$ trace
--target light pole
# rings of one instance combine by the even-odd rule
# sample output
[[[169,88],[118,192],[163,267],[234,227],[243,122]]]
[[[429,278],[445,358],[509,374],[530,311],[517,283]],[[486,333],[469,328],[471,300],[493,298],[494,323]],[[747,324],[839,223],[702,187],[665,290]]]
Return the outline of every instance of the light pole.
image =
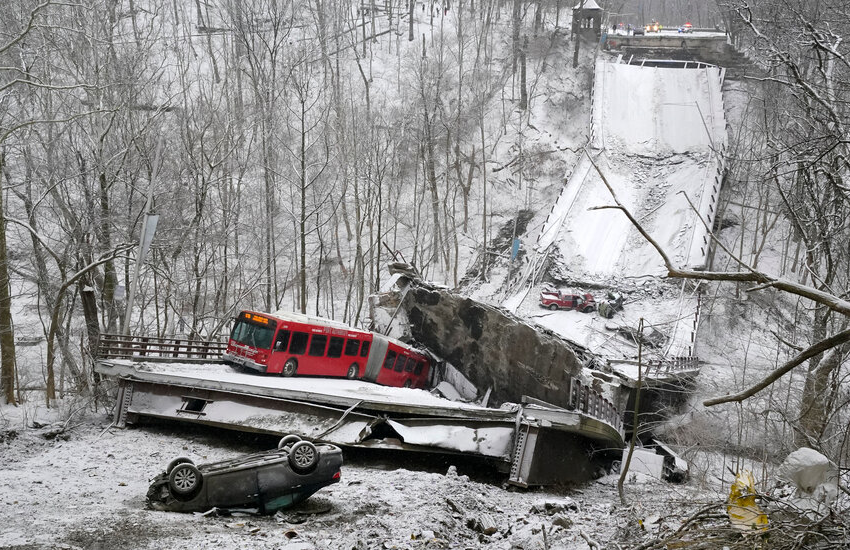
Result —
[[[151,213],[153,185],[158,169],[163,143],[160,136],[155,153],[148,189],[138,247],[136,257],[134,272],[127,297],[125,315],[121,333],[124,337],[130,335],[130,325],[133,304],[138,285],[138,280],[141,268],[155,233],[159,215]]]

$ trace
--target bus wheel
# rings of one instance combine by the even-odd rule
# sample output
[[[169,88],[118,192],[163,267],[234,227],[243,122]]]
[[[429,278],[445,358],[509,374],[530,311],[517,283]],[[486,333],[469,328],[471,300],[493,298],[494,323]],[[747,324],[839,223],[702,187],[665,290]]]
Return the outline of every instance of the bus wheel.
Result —
[[[290,377],[295,375],[297,370],[297,361],[293,358],[289,358],[285,363],[282,370],[281,375],[286,377]]]
[[[409,379],[404,382],[404,387],[406,388],[410,388],[412,385],[412,381]]]
[[[358,377],[359,371],[359,367],[357,363],[353,363],[349,368],[346,375],[348,379],[357,379]]]

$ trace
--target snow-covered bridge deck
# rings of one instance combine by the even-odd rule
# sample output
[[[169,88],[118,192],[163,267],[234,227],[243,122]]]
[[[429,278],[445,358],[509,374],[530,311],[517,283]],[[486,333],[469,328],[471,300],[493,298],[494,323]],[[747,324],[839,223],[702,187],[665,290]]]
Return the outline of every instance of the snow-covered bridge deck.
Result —
[[[530,398],[525,404],[510,404],[497,409],[444,399],[422,390],[388,387],[356,380],[298,377],[282,378],[243,373],[221,363],[186,363],[157,361],[142,357],[135,359],[100,359],[94,370],[120,380],[115,417],[118,425],[135,422],[139,417],[166,418],[245,431],[275,434],[296,433],[305,437],[350,446],[468,454],[495,460],[511,472],[509,480],[518,485],[541,484],[582,479],[593,471],[586,453],[591,444],[605,448],[623,447],[622,415],[598,396],[585,392],[574,410],[553,407]]]
[[[706,269],[710,255],[709,231],[716,215],[726,137],[722,92],[723,69],[712,65],[680,63],[676,68],[600,61],[595,66],[593,101],[589,148],[578,159],[540,232],[522,280],[533,288],[523,288],[505,303],[509,309],[544,326],[606,358],[621,359],[636,355],[636,345],[616,335],[622,327],[636,326],[640,317],[667,335],[667,343],[655,353],[665,357],[696,355],[695,335],[699,316],[698,292],[683,285],[677,290],[647,284],[667,274],[660,255],[614,205],[612,195],[594,165],[603,175],[618,199],[665,251],[675,266],[697,269]],[[610,321],[574,312],[542,312],[537,302],[536,275],[547,258],[556,258],[561,276],[617,289],[625,282],[638,289],[628,298],[625,309]]]

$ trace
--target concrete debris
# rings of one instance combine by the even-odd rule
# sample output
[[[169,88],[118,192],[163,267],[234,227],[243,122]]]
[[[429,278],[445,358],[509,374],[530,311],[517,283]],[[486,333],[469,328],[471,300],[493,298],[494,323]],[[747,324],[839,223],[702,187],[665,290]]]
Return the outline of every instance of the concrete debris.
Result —
[[[664,457],[658,454],[653,450],[645,448],[634,448],[631,459],[629,463],[629,473],[640,473],[660,480],[663,476],[664,470]],[[625,464],[629,453],[629,448],[623,449],[622,464]]]
[[[460,514],[464,513],[463,512],[463,508],[453,499],[449,497],[447,499],[446,497],[446,502],[451,510],[455,513]]]
[[[576,501],[569,497],[564,497],[563,499],[555,500],[542,500],[534,503],[529,513],[544,514],[551,516],[558,514],[563,514],[568,512],[572,512],[576,513],[580,512],[580,506]]]
[[[683,483],[689,479],[689,465],[687,461],[682,458],[669,446],[657,440],[651,440],[656,447],[656,453],[664,457],[664,464],[663,479],[673,483]]]
[[[470,517],[467,521],[467,526],[471,529],[488,536],[495,534],[498,530],[497,525],[492,515],[485,513],[481,513],[475,517]]]
[[[552,525],[555,526],[561,527],[565,529],[570,529],[574,524],[573,520],[566,516],[562,514],[556,514],[552,521]]]
[[[441,381],[431,392],[444,398],[448,399],[452,401],[465,401],[461,396],[459,392],[449,383],[445,381]]]
[[[668,341],[668,336],[651,326],[645,326],[641,334],[636,328],[629,326],[619,326],[610,324],[606,324],[605,329],[616,331],[623,337],[637,345],[640,344],[652,348],[660,348]]]

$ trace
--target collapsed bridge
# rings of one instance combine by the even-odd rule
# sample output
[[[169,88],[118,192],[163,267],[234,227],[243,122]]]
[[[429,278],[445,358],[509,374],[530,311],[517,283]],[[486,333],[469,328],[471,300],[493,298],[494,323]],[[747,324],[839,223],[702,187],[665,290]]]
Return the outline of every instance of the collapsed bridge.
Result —
[[[599,392],[575,377],[570,383],[568,397],[562,408],[527,396],[523,401],[495,408],[444,399],[423,390],[387,387],[359,380],[299,377],[281,378],[244,373],[220,361],[223,344],[151,338],[102,335],[95,371],[118,381],[114,423],[121,427],[149,418],[168,419],[244,431],[281,435],[295,433],[311,439],[347,446],[470,455],[491,461],[498,469],[509,472],[508,482],[522,486],[589,480],[602,461],[602,455],[589,455],[591,449],[622,449],[623,431],[620,411]]]

